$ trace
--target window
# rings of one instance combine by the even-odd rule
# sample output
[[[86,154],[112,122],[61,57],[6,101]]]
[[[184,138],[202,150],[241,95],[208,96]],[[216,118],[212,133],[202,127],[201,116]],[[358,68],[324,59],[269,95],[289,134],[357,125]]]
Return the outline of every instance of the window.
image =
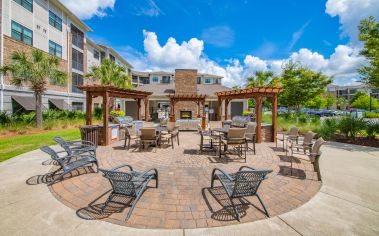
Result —
[[[72,110],[75,111],[83,111],[83,103],[81,102],[72,102]]]
[[[158,83],[159,79],[157,76],[154,76],[152,79],[152,80],[154,83]]]
[[[109,54],[109,56],[110,60],[114,62],[115,61],[115,57],[113,55]]]
[[[56,14],[51,11],[49,11],[49,24],[54,27],[60,31],[62,31],[62,19],[56,15]]]
[[[22,6],[26,9],[30,11],[31,12],[33,12],[33,0],[14,0],[14,1]]]
[[[83,79],[82,75],[78,74],[73,72],[72,75],[72,92],[75,93],[84,93],[79,89],[76,87],[79,85],[83,85]]]
[[[95,59],[100,59],[100,55],[99,51],[98,51],[94,49],[94,54],[93,52],[94,56]]]
[[[207,78],[205,80],[205,84],[210,84],[211,83],[211,79]]]
[[[62,58],[62,46],[61,46],[58,44],[50,40],[49,41],[49,53],[52,55],[56,56],[60,58]]]
[[[101,62],[105,57],[105,52],[101,52]]]
[[[215,84],[220,84],[220,80],[218,79],[216,79],[215,82]]]
[[[17,40],[25,43],[29,45],[32,45],[33,43],[33,32],[27,28],[13,21],[11,23],[11,37]]]
[[[201,77],[197,77],[197,84],[201,84]]]
[[[162,79],[162,83],[167,84],[171,83],[170,82],[170,76],[163,76]]]
[[[78,51],[73,48],[72,51],[72,68],[82,71],[83,71],[83,53],[82,53]]]
[[[72,24],[71,25],[72,42],[73,46],[74,45],[81,49],[83,49],[84,39],[84,33],[81,31],[76,27]]]

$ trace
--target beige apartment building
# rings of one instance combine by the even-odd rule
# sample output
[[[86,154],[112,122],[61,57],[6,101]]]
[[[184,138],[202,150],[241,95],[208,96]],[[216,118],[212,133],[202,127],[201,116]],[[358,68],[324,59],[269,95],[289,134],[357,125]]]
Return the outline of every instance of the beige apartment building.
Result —
[[[102,59],[107,58],[127,67],[130,72],[132,66],[110,47],[103,45],[98,45],[87,38],[87,34],[91,29],[62,4],[57,0],[0,0],[1,14],[1,21],[0,36],[1,45],[0,49],[1,55],[1,65],[7,64],[11,62],[11,56],[14,51],[21,51],[30,52],[34,47],[59,58],[60,58],[60,69],[69,75],[68,83],[64,86],[59,86],[48,84],[48,88],[43,97],[43,104],[45,109],[54,108],[60,109],[85,110],[85,94],[75,86],[85,83],[83,76],[89,69],[91,65],[99,65]],[[35,104],[32,91],[25,87],[19,88],[11,85],[9,77],[5,76],[1,76],[0,91],[0,111],[5,111],[11,113],[34,110]]]

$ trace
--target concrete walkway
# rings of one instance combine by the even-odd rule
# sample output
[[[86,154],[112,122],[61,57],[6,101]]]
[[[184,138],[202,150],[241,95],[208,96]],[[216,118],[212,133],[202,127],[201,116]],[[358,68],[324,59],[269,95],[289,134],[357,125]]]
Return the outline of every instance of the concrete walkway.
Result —
[[[323,177],[323,185],[319,193],[306,204],[290,212],[265,220],[229,226],[203,229],[179,230],[149,230],[129,228],[101,221],[84,220],[77,217],[75,211],[67,207],[52,196],[45,184],[27,185],[26,180],[31,177],[48,172],[51,166],[44,166],[40,164],[47,158],[37,150],[24,154],[0,164],[0,235],[132,235],[226,235],[230,236],[237,235],[349,235],[379,235],[379,149],[334,143],[330,143],[322,148],[321,169]]]

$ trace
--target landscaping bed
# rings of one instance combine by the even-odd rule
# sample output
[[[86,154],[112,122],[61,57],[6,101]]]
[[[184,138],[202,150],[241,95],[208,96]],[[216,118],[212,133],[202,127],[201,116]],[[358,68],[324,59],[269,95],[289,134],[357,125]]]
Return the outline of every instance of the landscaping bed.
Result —
[[[359,145],[364,146],[376,147],[379,148],[379,138],[377,137],[368,138],[366,137],[356,137],[353,141],[353,139],[346,138],[345,136],[341,135],[336,135],[334,139],[334,141],[344,143]]]

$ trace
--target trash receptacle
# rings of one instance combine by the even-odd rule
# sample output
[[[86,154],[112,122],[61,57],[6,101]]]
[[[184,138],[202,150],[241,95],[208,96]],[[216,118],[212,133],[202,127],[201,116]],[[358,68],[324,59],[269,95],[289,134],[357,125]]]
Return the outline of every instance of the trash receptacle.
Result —
[[[82,140],[92,142],[97,148],[98,142],[98,134],[99,136],[98,128],[100,127],[93,125],[86,125],[80,127],[81,139]]]

